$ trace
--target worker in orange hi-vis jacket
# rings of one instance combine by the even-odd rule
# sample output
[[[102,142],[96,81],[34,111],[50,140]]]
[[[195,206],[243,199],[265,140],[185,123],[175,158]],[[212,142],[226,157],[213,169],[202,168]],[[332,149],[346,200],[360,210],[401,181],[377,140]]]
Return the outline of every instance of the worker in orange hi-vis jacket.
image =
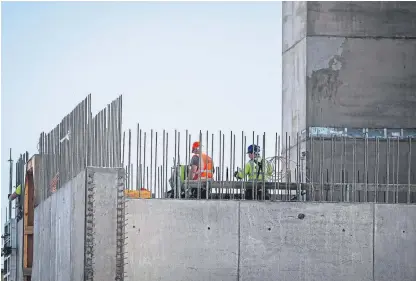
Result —
[[[213,177],[214,170],[213,161],[211,157],[201,151],[201,146],[199,141],[197,141],[193,143],[192,148],[192,153],[194,154],[191,159],[191,164],[190,162],[191,169],[190,173],[189,178],[193,180],[204,179],[212,179]],[[200,163],[199,158],[201,154],[201,168],[199,167]]]

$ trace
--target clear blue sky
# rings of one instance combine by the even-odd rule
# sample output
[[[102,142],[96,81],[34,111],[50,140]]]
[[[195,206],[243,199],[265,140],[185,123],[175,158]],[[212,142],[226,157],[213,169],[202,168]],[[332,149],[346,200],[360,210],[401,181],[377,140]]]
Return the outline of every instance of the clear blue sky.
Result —
[[[202,129],[213,131],[223,130],[281,132],[281,2],[233,2],[225,3],[217,2],[193,3],[153,2],[2,2],[1,103],[1,183],[3,192],[1,209],[4,214],[8,182],[8,149],[12,147],[14,161],[20,153],[28,150],[32,156],[36,152],[39,135],[42,131],[50,132],[88,93],[92,93],[93,111],[96,112],[120,94],[124,95],[124,128],[135,128],[135,123],[140,121],[145,128],[171,129],[177,128],[199,130],[199,120],[192,119],[203,109],[212,113],[208,127]]]

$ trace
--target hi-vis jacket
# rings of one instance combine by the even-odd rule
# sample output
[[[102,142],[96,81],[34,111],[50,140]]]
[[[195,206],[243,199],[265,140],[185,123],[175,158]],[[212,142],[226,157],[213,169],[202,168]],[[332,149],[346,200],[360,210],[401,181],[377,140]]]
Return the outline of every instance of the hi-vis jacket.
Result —
[[[273,172],[273,168],[271,164],[265,161],[260,158],[259,158],[255,160],[250,160],[245,166],[245,168],[244,172],[240,170],[238,172],[236,176],[238,178],[243,180],[244,176],[249,180],[263,180],[263,172],[266,180],[270,179],[272,176]],[[262,170],[259,171],[259,167],[258,163],[262,163]]]
[[[202,179],[212,179],[213,177],[213,163],[212,158],[205,154],[206,153],[201,153],[201,166],[202,166],[198,171],[194,178],[194,180],[199,179],[199,177]],[[198,154],[195,155],[199,156]]]

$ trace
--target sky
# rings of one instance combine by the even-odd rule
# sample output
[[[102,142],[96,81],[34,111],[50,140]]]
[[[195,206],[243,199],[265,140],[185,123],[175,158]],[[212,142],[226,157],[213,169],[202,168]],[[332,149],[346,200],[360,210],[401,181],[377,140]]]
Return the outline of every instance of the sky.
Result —
[[[159,130],[188,129],[195,133],[200,129],[212,131],[254,131],[272,133],[281,131],[281,47],[282,43],[281,2],[40,2],[2,2],[1,33],[1,178],[2,194],[1,207],[3,224],[8,192],[8,167],[9,148],[12,148],[12,157],[15,162],[19,154],[28,151],[30,155],[37,153],[37,145],[40,133],[50,131],[82,100],[91,92],[93,115],[119,95],[123,93],[123,129],[135,128],[138,121],[145,130],[152,128]],[[201,110],[207,111],[207,121],[201,121]]]

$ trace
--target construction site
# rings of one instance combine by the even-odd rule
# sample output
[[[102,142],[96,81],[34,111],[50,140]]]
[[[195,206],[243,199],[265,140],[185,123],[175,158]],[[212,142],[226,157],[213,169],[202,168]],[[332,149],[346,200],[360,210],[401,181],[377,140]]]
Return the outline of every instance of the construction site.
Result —
[[[198,281],[218,280],[353,281],[416,281],[416,54],[416,2],[283,2],[282,75],[282,131],[271,134],[263,132],[219,131],[156,128],[144,131],[141,120],[134,129],[123,127],[123,95],[119,95],[94,116],[91,109],[94,95],[88,95],[50,131],[40,133],[37,152],[23,152],[17,160],[7,154],[10,167],[9,203],[2,237],[3,281],[131,281],[135,280]]]

